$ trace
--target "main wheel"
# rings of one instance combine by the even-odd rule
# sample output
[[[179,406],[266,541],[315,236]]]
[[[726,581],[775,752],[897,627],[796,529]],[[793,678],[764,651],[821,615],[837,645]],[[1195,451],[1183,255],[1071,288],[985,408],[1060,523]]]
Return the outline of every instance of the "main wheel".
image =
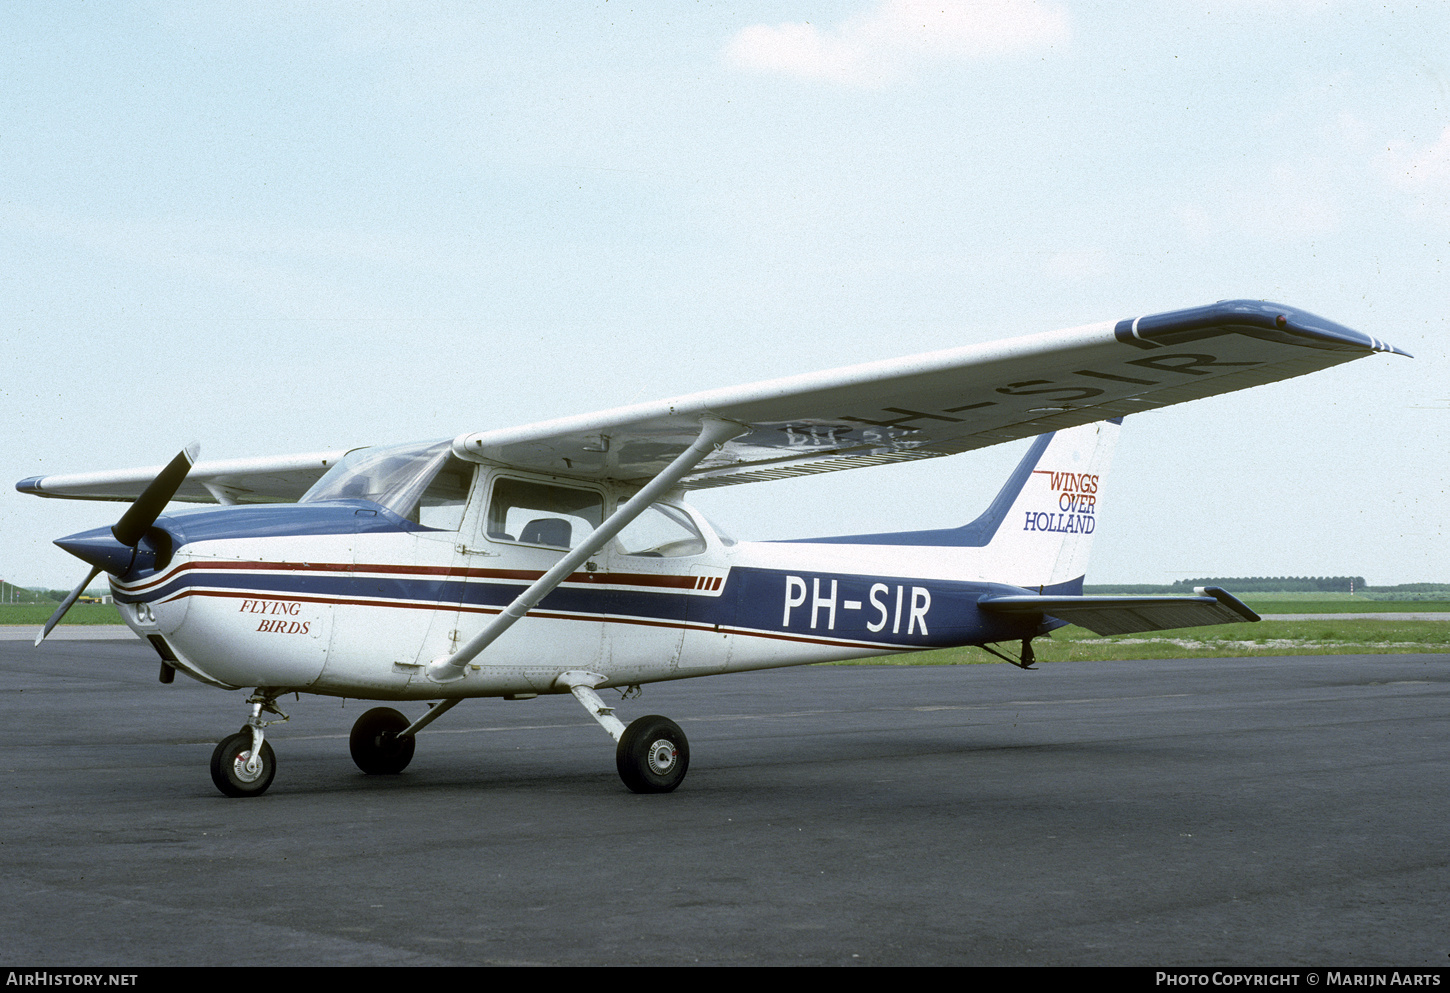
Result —
[[[402,713],[390,708],[375,708],[364,713],[353,726],[349,742],[351,755],[356,765],[365,773],[372,775],[398,774],[408,766],[414,754],[416,743],[415,737],[399,738],[398,734],[412,723]]]
[[[229,797],[251,797],[260,795],[270,786],[276,771],[275,755],[269,743],[263,741],[260,751],[260,766],[254,770],[248,770],[247,765],[252,755],[252,735],[249,729],[222,739],[214,750],[210,764],[211,777],[219,790]]]
[[[616,761],[620,779],[634,793],[667,793],[677,788],[684,779],[689,764],[689,749],[686,737],[677,724],[661,716],[654,715],[638,718],[627,727],[617,746]]]

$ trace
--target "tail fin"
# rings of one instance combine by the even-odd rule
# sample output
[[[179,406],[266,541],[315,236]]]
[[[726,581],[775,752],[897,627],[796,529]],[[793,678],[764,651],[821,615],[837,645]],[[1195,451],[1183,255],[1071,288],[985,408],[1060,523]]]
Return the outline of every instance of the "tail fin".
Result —
[[[819,542],[960,549],[960,577],[1062,594],[1080,594],[1099,511],[1102,482],[1108,470],[1122,420],[1118,418],[1039,436],[988,508],[979,518],[959,528],[813,539]]]
[[[1102,484],[1108,470],[1121,426],[1121,418],[1042,435],[984,516],[967,527],[990,527],[993,533],[983,545],[979,569],[983,579],[1051,592],[1080,594],[1099,513]]]

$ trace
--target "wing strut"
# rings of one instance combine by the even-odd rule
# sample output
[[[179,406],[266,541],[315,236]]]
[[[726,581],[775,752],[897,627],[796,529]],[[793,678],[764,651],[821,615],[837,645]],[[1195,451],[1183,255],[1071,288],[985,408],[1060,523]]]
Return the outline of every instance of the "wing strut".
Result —
[[[702,418],[702,428],[695,442],[600,525],[584,543],[575,548],[521,594],[478,634],[460,647],[454,654],[436,657],[426,668],[428,677],[436,682],[447,683],[462,678],[468,664],[513,624],[524,616],[546,596],[661,496],[676,485],[708,455],[727,441],[749,431],[746,425],[713,417]]]

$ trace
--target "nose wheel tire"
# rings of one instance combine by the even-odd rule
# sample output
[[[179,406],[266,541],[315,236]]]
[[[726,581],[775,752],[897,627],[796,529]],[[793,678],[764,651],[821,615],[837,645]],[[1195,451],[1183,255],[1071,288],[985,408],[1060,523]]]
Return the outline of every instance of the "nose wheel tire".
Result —
[[[414,754],[416,742],[415,737],[397,738],[398,734],[412,723],[402,713],[390,708],[375,708],[363,714],[353,726],[349,742],[351,755],[356,765],[365,773],[372,775],[385,775],[401,773],[408,765]]]
[[[257,796],[265,792],[271,784],[276,772],[275,755],[269,743],[263,741],[257,762],[252,761],[253,736],[249,729],[220,740],[213,753],[210,765],[211,776],[215,785],[226,796],[239,798]]]
[[[677,724],[661,716],[653,715],[637,719],[626,728],[617,745],[616,758],[618,772],[625,785],[634,793],[668,793],[677,788],[684,779],[689,764],[689,747],[686,737]]]

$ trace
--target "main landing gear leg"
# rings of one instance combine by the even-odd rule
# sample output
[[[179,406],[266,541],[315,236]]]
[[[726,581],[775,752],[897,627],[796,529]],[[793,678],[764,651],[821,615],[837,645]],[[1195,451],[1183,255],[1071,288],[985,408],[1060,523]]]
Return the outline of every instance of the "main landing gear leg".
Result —
[[[616,741],[616,763],[618,774],[625,785],[634,793],[668,793],[677,788],[684,779],[689,763],[689,746],[683,731],[672,721],[657,715],[641,717],[626,727],[593,689],[608,679],[602,674],[572,670],[561,675],[558,682],[566,687]]]
[[[247,722],[239,732],[221,740],[216,747],[211,758],[210,771],[214,783],[221,792],[230,797],[257,797],[267,790],[275,776],[276,764],[272,748],[264,739],[263,728],[290,719],[275,707],[275,694],[259,688],[248,700],[251,709]],[[264,721],[261,716],[264,711],[279,716],[277,721]]]

